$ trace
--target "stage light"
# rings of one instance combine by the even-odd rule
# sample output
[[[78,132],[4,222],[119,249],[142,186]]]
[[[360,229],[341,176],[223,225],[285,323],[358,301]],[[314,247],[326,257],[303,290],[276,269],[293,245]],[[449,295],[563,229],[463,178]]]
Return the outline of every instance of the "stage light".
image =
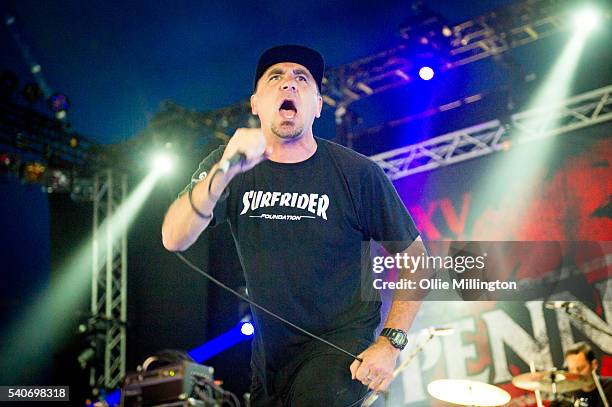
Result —
[[[14,174],[14,175],[18,174],[19,170],[20,160],[18,156],[14,154],[6,152],[0,152],[0,175]]]
[[[12,160],[12,156],[7,153],[0,153],[0,165],[4,167],[8,167],[11,164]]]
[[[70,101],[66,95],[59,93],[54,93],[49,97],[48,101],[49,107],[52,111],[56,113],[65,112],[70,108]]]
[[[239,325],[241,334],[248,337],[253,335],[255,331],[255,329],[254,325],[252,321],[252,316],[250,313],[246,313],[240,320]]]
[[[432,68],[428,66],[425,66],[420,68],[419,73],[420,78],[427,81],[428,80],[432,79],[434,76],[434,72]]]
[[[152,167],[155,172],[162,174],[166,174],[172,171],[173,165],[173,160],[171,156],[166,153],[158,153],[153,157]]]
[[[241,333],[246,336],[250,336],[254,334],[255,329],[253,324],[250,322],[244,322],[241,324],[240,331]]]
[[[574,26],[577,31],[586,33],[591,31],[595,29],[598,25],[600,21],[600,16],[596,9],[592,8],[585,8],[579,11],[578,11],[574,18]]]
[[[54,169],[50,171],[47,180],[47,193],[62,193],[71,192],[71,178],[69,173],[60,169]]]
[[[31,161],[24,163],[23,170],[22,174],[25,181],[29,183],[38,183],[42,182],[46,170],[46,166],[42,163],[37,161]]]

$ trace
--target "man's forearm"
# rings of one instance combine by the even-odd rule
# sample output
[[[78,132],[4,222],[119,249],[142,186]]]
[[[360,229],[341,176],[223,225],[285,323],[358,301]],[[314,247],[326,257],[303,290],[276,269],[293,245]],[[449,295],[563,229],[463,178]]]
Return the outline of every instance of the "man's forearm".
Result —
[[[391,328],[400,329],[404,331],[408,331],[412,324],[421,305],[421,301],[410,301],[394,300],[392,304],[384,325],[385,328]]]
[[[197,239],[202,232],[209,224],[212,218],[203,218],[194,211],[189,200],[189,193],[185,193],[175,200],[168,210],[165,217],[162,228],[162,239],[165,248],[172,251],[180,251],[185,250],[191,246]],[[194,185],[192,192],[192,200],[193,204],[198,211],[205,215],[211,215],[216,204],[223,191],[229,182],[231,175],[219,172],[212,178],[219,164],[215,164],[211,169],[208,176],[202,181]],[[209,184],[212,179],[212,183],[209,195]]]
[[[408,301],[405,297],[406,294],[400,290],[395,292],[392,304],[384,325],[384,327],[399,329],[408,331],[412,324],[421,305],[422,299],[418,296]],[[427,251],[420,236],[419,236],[403,253],[409,256],[420,256]],[[398,281],[403,278],[409,279],[423,270],[416,270],[412,275],[408,269],[402,269],[398,276]],[[424,277],[419,275],[419,278]]]

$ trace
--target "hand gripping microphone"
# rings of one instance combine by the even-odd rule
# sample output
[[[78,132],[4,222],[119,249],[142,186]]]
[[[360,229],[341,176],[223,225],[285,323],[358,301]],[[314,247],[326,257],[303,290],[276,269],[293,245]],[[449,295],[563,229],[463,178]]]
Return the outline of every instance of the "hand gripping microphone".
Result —
[[[224,160],[219,163],[219,168],[223,173],[227,173],[228,170],[232,167],[238,165],[242,166],[245,162],[246,162],[247,158],[245,154],[241,152],[236,152],[233,156],[228,159]]]

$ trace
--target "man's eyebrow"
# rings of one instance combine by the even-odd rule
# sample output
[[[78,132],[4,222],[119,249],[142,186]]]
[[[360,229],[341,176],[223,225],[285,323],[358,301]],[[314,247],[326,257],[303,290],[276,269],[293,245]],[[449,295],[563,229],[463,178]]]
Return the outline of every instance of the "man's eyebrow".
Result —
[[[282,68],[273,68],[268,72],[266,76],[269,77],[273,75],[280,74],[284,74],[285,70]],[[310,75],[308,71],[302,68],[296,68],[293,70],[293,74],[298,75],[304,75],[308,77],[310,77]]]
[[[307,70],[301,68],[297,68],[293,70],[293,73],[297,75],[300,74],[304,75],[308,77],[310,76]]]
[[[283,74],[284,72],[285,71],[281,68],[274,68],[269,71],[267,75],[268,77],[277,74]]]

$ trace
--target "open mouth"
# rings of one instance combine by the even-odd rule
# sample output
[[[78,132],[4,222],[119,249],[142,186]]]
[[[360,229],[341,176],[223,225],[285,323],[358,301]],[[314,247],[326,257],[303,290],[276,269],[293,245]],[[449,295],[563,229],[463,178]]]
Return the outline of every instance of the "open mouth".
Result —
[[[283,101],[279,109],[281,116],[287,119],[291,119],[294,118],[297,113],[297,109],[294,102],[288,99]]]

